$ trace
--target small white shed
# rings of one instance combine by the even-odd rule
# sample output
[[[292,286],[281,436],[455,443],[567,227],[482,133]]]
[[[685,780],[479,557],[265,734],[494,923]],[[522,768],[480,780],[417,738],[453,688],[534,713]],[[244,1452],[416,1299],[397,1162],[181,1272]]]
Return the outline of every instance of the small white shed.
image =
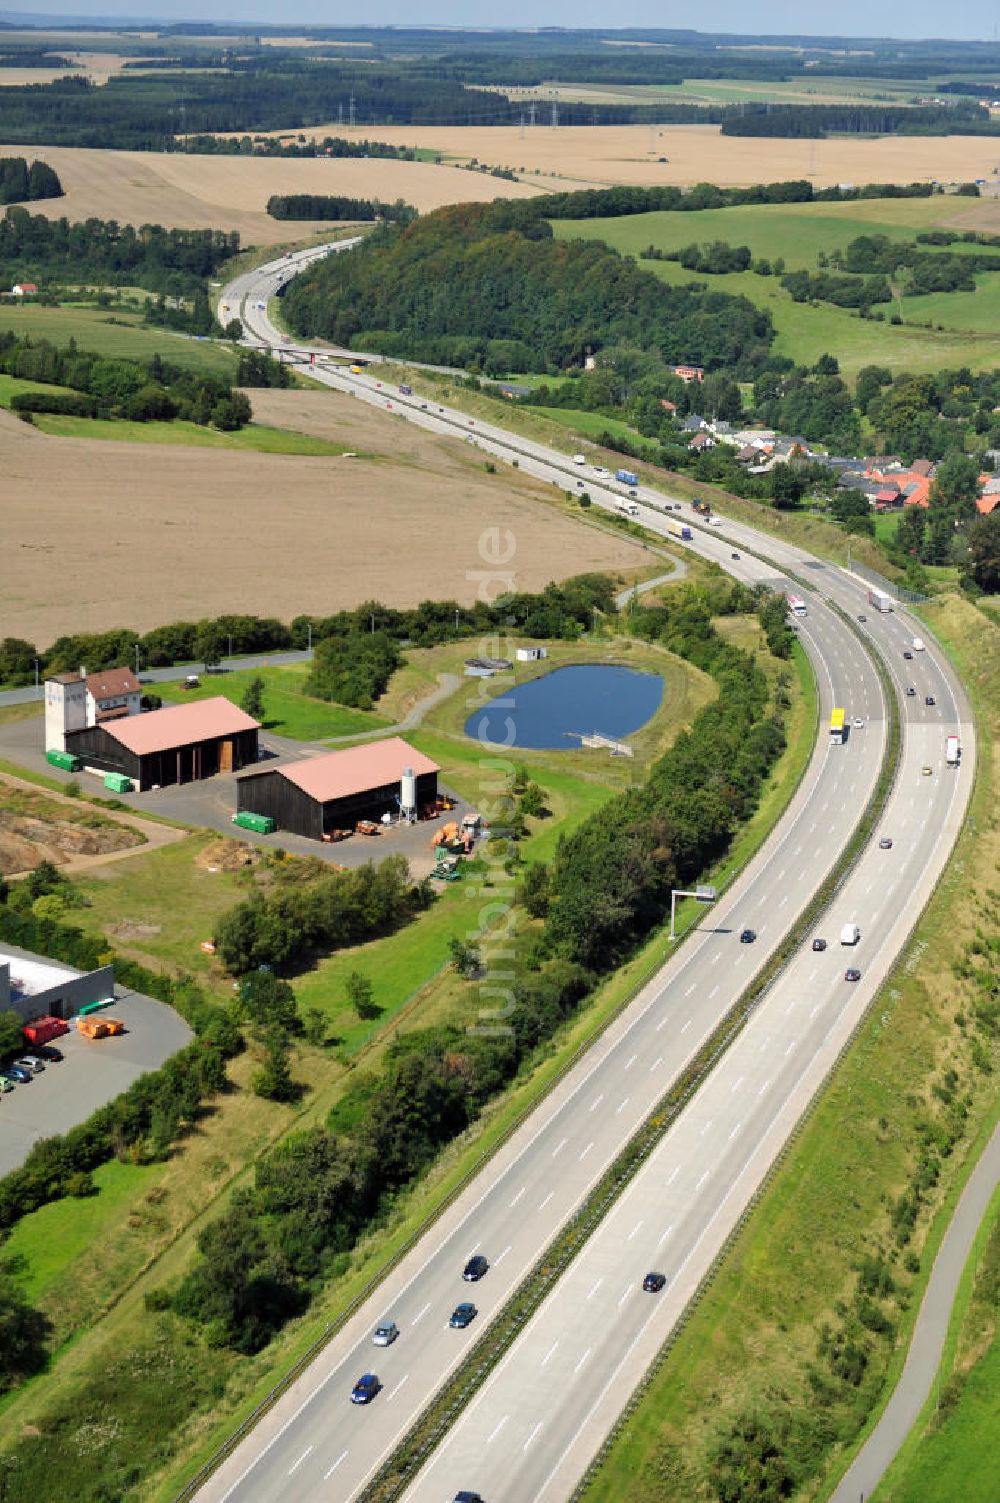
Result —
[[[542,660],[547,658],[547,647],[543,645],[533,645],[517,648],[516,653],[517,660],[523,662],[532,662]]]

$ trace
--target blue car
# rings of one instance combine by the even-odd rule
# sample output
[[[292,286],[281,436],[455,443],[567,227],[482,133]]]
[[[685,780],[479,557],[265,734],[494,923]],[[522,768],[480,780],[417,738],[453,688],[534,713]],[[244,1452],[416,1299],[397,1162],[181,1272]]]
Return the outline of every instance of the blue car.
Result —
[[[352,1404],[369,1404],[377,1395],[381,1386],[378,1377],[374,1374],[369,1373],[362,1376],[355,1384],[350,1396]]]
[[[463,1329],[469,1326],[478,1314],[477,1308],[473,1303],[463,1302],[458,1305],[450,1317],[449,1324],[451,1328]]]
[[[20,1083],[29,1083],[33,1078],[32,1072],[17,1064],[12,1064],[4,1073],[6,1079]]]

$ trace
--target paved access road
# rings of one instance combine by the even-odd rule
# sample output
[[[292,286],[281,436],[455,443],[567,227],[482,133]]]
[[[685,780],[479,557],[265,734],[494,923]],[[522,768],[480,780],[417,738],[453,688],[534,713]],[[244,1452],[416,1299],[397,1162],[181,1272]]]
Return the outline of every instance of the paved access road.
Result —
[[[860,582],[797,550],[730,523],[697,531],[691,546],[745,578],[778,582],[787,568],[816,584],[799,634],[817,669],[824,723],[835,703],[863,721],[843,747],[831,747],[823,730],[800,792],[759,856],[671,960],[200,1491],[204,1501],[354,1498],[624,1143],[740,993],[836,859],[877,777],[885,726],[880,684],[857,635],[825,602],[825,595],[869,619],[865,626],[901,686],[911,681],[918,694],[901,698],[905,719],[904,763],[884,825],[892,850],[868,849],[820,928],[829,948],[796,956],[749,1024],[458,1423],[410,1492],[415,1499],[449,1498],[460,1487],[478,1490],[489,1502],[566,1498],[876,990],[947,857],[971,786],[972,737],[968,711],[945,661],[932,650],[905,664],[901,652],[916,628],[899,614],[875,617]],[[517,455],[522,469],[570,488],[578,474],[568,457],[482,424],[475,442],[504,459]],[[403,415],[444,432],[467,428],[467,418],[413,398]],[[374,378],[324,370],[322,379],[375,403],[389,401]],[[384,1387],[372,1406],[355,1410],[347,1401],[351,1384],[365,1370],[377,1371]],[[665,534],[664,495],[644,486],[637,495],[645,525]],[[387,1351],[372,1348],[370,1331],[382,1314],[397,1320],[403,1334]],[[479,1319],[464,1333],[447,1328],[449,1311],[464,1297],[479,1305]],[[944,735],[958,728],[968,753],[960,771],[943,769]],[[471,1288],[460,1279],[463,1263],[478,1250],[492,1262],[487,1278]],[[586,485],[597,504],[619,507],[622,490],[597,476]],[[656,1266],[670,1279],[660,1296],[640,1295],[641,1277]],[[861,944],[847,952],[837,942],[842,923],[860,923]],[[862,970],[860,983],[843,980],[848,962]],[[744,925],[758,932],[755,944],[739,944]]]
[[[312,653],[302,650],[285,651],[224,658],[216,675],[207,675],[210,682],[214,677],[219,683],[220,694],[224,691],[226,672],[270,666],[281,666],[311,660]],[[190,662],[159,668],[140,668],[138,676],[143,684],[180,681],[192,673],[207,676],[203,663]],[[44,701],[44,686],[40,684],[0,692],[0,706],[38,701]]]

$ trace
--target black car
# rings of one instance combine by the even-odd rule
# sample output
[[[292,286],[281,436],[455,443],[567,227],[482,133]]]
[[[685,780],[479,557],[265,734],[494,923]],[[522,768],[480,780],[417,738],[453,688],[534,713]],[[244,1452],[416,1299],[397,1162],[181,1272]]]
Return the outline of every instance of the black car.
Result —
[[[753,943],[757,937],[755,931],[750,928],[744,928],[740,934],[740,942],[744,944]]]
[[[861,978],[861,973],[859,969],[852,967],[845,970],[845,980],[851,982],[858,982]]]
[[[734,550],[731,554],[731,558],[737,561],[741,559],[740,553]]]
[[[463,1280],[474,1283],[484,1277],[490,1267],[488,1261],[484,1255],[475,1255],[468,1260],[463,1272]]]
[[[934,695],[926,695],[925,698],[925,706],[932,707],[936,705],[936,700]]]
[[[909,650],[903,650],[903,656],[904,660],[912,660],[913,656],[912,652]]]
[[[913,686],[907,685],[905,692],[907,697],[915,697],[916,692]]]
[[[64,1057],[61,1051],[57,1048],[51,1045],[42,1045],[36,1047],[34,1052],[43,1059],[49,1062],[61,1062]]]
[[[453,1503],[484,1503],[482,1496],[476,1492],[462,1490],[456,1494]]]
[[[823,952],[827,947],[827,942],[822,937],[815,937],[812,942],[812,950],[815,952]]]
[[[469,1326],[476,1317],[478,1313],[477,1307],[473,1304],[468,1302],[463,1302],[456,1307],[449,1320],[449,1327],[457,1329],[463,1329]]]
[[[377,1395],[382,1387],[376,1374],[368,1373],[359,1378],[353,1387],[350,1397],[352,1403],[362,1405],[370,1403]]]
[[[859,623],[866,623],[868,617],[864,614],[860,614],[856,617]]]
[[[667,1282],[666,1276],[659,1272],[650,1272],[644,1277],[642,1287],[645,1292],[657,1293],[661,1291]]]

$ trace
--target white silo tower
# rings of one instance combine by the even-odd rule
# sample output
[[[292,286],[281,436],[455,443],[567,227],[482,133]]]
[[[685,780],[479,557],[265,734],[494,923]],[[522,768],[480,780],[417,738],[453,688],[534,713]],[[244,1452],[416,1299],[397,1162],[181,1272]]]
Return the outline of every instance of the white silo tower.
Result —
[[[402,770],[400,789],[400,806],[402,818],[408,823],[415,823],[417,818],[417,791],[416,778],[412,768],[407,767]]]

